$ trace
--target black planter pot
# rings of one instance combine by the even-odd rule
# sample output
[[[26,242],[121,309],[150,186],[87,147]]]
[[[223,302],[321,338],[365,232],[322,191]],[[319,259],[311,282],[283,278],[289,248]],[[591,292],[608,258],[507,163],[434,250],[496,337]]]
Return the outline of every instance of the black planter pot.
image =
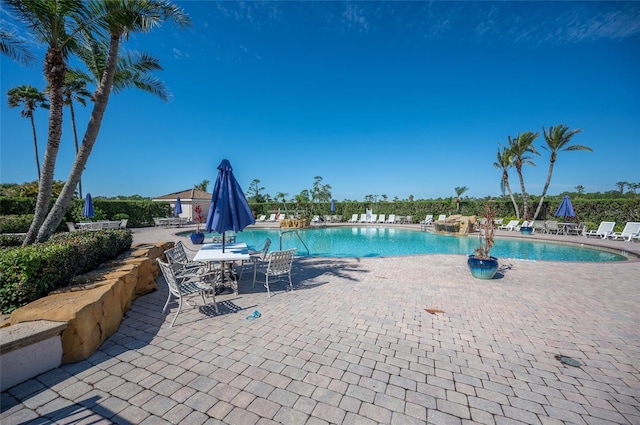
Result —
[[[194,244],[202,244],[204,240],[204,236],[205,237],[203,233],[192,233],[190,236],[191,242]]]
[[[489,259],[483,259],[477,258],[472,255],[469,255],[467,264],[469,269],[471,273],[474,278],[488,280],[492,279],[495,275],[498,269],[498,260],[496,257],[492,257]]]
[[[533,232],[533,227],[525,226],[523,227],[521,227],[520,230],[521,234],[526,235],[531,235]]]

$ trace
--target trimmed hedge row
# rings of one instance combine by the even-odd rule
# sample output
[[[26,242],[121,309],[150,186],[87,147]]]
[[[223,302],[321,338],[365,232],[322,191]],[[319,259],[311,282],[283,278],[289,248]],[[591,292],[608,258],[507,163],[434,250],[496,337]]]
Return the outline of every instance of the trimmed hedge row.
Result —
[[[97,268],[100,264],[113,259],[131,248],[133,237],[129,230],[103,230],[94,232],[77,232],[56,234],[47,242],[26,247],[0,249],[0,312],[5,314],[44,296],[53,290],[68,286],[69,282],[72,277],[86,273]]]

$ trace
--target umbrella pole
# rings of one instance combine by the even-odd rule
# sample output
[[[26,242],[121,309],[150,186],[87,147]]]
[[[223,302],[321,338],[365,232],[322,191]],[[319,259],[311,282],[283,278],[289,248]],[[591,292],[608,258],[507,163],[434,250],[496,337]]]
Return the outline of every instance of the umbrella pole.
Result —
[[[225,232],[223,232],[222,237],[222,251],[224,254],[225,250]]]

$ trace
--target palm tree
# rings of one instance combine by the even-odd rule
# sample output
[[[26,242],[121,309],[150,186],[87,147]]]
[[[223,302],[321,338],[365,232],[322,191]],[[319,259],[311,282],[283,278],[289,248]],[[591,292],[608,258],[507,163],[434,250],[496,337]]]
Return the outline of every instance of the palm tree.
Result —
[[[47,136],[47,143],[40,177],[38,194],[33,219],[24,241],[24,246],[36,241],[48,211],[51,197],[55,166],[61,138],[62,130],[63,89],[67,67],[67,58],[74,43],[74,36],[81,30],[91,31],[96,22],[90,15],[85,3],[81,0],[5,0],[5,4],[15,12],[14,16],[22,21],[26,27],[35,32],[36,38],[47,46],[44,61],[44,74],[49,87],[48,91],[50,107]]]
[[[501,170],[502,172],[501,184],[507,189],[516,213],[516,216],[519,220],[520,216],[519,208],[516,202],[512,191],[510,187],[509,180],[508,169],[513,166],[512,153],[507,147],[503,147],[502,153],[498,148],[497,157],[497,161],[493,164],[495,168]]]
[[[286,196],[288,196],[288,193],[279,192],[275,194],[276,199],[281,199],[284,206],[285,212],[285,214],[289,214],[288,213],[286,202]]]
[[[458,213],[459,209],[459,205],[461,200],[460,197],[463,193],[467,191],[469,189],[465,186],[463,187],[455,187],[454,189],[456,193],[456,200],[455,198],[456,206],[456,210]]]
[[[523,200],[523,217],[525,220],[529,220],[528,207],[528,196],[526,192],[522,171],[523,165],[536,165],[526,153],[531,153],[539,155],[534,146],[533,143],[539,135],[539,132],[535,133],[528,131],[520,134],[514,139],[508,136],[509,149],[511,152],[513,161],[519,177]]]
[[[109,45],[104,71],[100,77],[100,83],[94,93],[94,107],[82,142],[63,190],[46,218],[39,227],[36,238],[26,238],[24,243],[40,242],[49,238],[61,221],[73,198],[76,186],[89,157],[98,135],[114,82],[119,56],[120,40],[127,37],[132,32],[147,32],[167,20],[173,20],[182,27],[190,24],[190,19],[180,8],[164,0],[110,1],[92,0],[86,3],[77,1],[89,9],[93,22],[99,23],[108,31]],[[98,34],[95,30],[92,34]],[[15,2],[19,0],[9,0]],[[57,0],[47,0],[53,2]]]
[[[71,72],[68,72],[65,78],[65,85],[63,89],[63,97],[64,104],[68,106],[70,110],[70,114],[75,147],[75,153],[78,154],[79,148],[75,117],[74,100],[83,106],[86,106],[86,99],[90,97],[91,93],[87,89],[87,80]],[[81,179],[78,180],[78,192],[79,198],[83,199]]]
[[[547,145],[542,147],[551,152],[549,163],[549,169],[545,185],[537,208],[533,218],[536,219],[542,207],[543,201],[550,183],[554,166],[559,152],[564,151],[592,151],[592,149],[583,145],[569,145],[572,137],[582,131],[581,129],[571,130],[563,124],[561,124],[555,127],[551,126],[547,131],[543,126],[544,137]]]
[[[7,92],[8,98],[8,105],[12,108],[22,106],[21,116],[30,119],[32,129],[36,167],[37,167],[38,181],[40,181],[41,172],[38,148],[36,129],[33,115],[36,108],[38,107],[49,108],[45,94],[41,92],[35,87],[28,85],[23,85],[12,88]]]
[[[0,30],[0,52],[23,65],[28,66],[35,60],[35,58],[28,48],[25,40],[21,38],[13,32],[4,30]]]

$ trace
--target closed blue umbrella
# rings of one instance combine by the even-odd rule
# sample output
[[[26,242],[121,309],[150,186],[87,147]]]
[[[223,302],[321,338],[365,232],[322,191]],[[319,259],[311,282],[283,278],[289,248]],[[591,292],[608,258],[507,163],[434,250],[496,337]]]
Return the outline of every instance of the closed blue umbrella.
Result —
[[[333,199],[331,199],[330,212],[334,212],[336,211],[335,200]]]
[[[94,214],[94,209],[92,201],[91,193],[87,193],[86,197],[85,198],[83,209],[83,216],[90,218],[94,217],[95,213]]]
[[[205,228],[207,232],[215,231],[223,236],[223,253],[225,243],[224,232],[231,230],[235,232],[241,231],[249,225],[255,223],[255,219],[242,190],[240,186],[233,175],[231,164],[228,160],[224,159],[218,167],[219,172],[215,184],[213,192],[211,205],[208,214]]]
[[[179,197],[176,200],[174,211],[175,215],[177,216],[181,214],[182,212],[182,210],[181,201]]]
[[[574,217],[576,216],[575,211],[568,195],[565,195],[560,205],[555,214],[555,216],[570,217]]]

